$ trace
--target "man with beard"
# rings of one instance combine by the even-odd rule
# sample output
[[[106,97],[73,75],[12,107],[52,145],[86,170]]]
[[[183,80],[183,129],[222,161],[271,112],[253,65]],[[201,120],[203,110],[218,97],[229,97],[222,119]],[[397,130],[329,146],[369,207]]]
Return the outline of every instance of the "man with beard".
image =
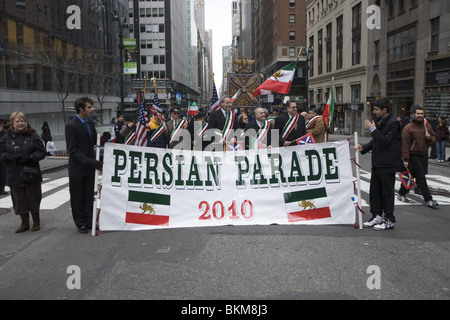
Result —
[[[402,136],[402,154],[405,167],[407,167],[415,179],[418,186],[422,192],[425,206],[435,208],[438,204],[432,197],[426,179],[426,175],[428,172],[428,147],[436,141],[436,137],[431,125],[424,122],[424,109],[420,106],[416,105],[411,108],[415,110],[412,119],[403,129]],[[402,184],[399,191],[398,197],[399,201],[408,202],[410,201],[406,198],[407,189]]]

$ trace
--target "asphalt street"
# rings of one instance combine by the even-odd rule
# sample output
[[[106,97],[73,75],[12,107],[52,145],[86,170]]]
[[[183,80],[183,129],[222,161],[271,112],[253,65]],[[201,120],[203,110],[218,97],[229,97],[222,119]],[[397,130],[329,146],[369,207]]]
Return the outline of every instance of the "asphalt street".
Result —
[[[78,233],[71,217],[70,206],[67,202],[56,209],[42,211],[42,230],[35,232],[14,233],[20,221],[12,212],[0,215],[0,299],[14,300],[29,299],[73,300],[121,299],[130,300],[295,300],[303,299],[386,300],[410,299],[450,300],[450,205],[440,205],[436,210],[420,205],[396,207],[397,224],[392,231],[357,230],[351,225],[325,226],[303,226],[281,225],[169,229],[139,232],[102,232],[96,237]],[[52,181],[68,176],[62,159],[55,169],[56,161],[46,170],[45,177]],[[447,163],[439,165],[430,161],[430,174],[450,177],[450,167]],[[361,168],[370,172],[370,156],[366,155],[360,158]],[[364,222],[370,219],[368,207],[364,206]],[[178,314],[181,308],[172,311]]]

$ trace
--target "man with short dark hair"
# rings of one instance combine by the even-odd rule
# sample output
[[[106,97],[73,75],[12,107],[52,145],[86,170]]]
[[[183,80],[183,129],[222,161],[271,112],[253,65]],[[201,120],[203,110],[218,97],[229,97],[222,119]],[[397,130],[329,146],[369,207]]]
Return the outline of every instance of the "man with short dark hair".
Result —
[[[425,206],[435,208],[438,204],[432,197],[426,179],[426,175],[428,172],[428,148],[436,139],[435,134],[430,124],[424,122],[424,109],[418,105],[415,109],[412,120],[403,128],[402,135],[402,155],[405,167],[407,167],[416,181],[417,185],[421,190]],[[401,185],[398,196],[399,201],[408,202],[410,201],[406,198],[407,189],[402,185]]]
[[[97,133],[94,124],[90,118],[94,112],[93,101],[86,97],[77,99],[74,104],[77,115],[67,124],[65,130],[67,150],[69,155],[69,188],[71,200],[72,215],[76,226],[80,233],[86,234],[92,226],[92,221],[94,194],[94,190],[95,170],[101,170],[102,166],[101,162],[95,159],[94,146],[96,145]]]
[[[395,173],[400,170],[402,165],[401,152],[401,131],[400,124],[394,116],[390,112],[390,103],[388,98],[383,98],[374,102],[373,112],[377,118],[376,122],[365,119],[364,127],[371,131],[372,140],[363,146],[359,145],[354,147],[354,151],[360,151],[362,155],[372,150],[372,169],[369,194],[370,200],[370,210],[372,214],[372,219],[364,223],[362,227],[373,227],[374,230],[385,230],[394,228],[394,224],[396,220],[394,216],[395,186]]]
[[[276,118],[274,128],[279,130],[279,137],[280,147],[285,146],[296,145],[295,139],[296,140],[306,134],[305,119],[299,114],[297,109],[297,105],[295,101],[287,101],[286,106],[286,112],[281,114]]]
[[[224,96],[220,101],[220,108],[210,114],[208,125],[208,129],[216,129],[222,133],[222,137],[219,142],[225,145],[229,141],[235,142],[237,136],[233,136],[232,140],[229,139],[227,132],[230,132],[239,128],[238,120],[232,108],[232,104],[230,96]],[[212,143],[216,144],[215,139]]]

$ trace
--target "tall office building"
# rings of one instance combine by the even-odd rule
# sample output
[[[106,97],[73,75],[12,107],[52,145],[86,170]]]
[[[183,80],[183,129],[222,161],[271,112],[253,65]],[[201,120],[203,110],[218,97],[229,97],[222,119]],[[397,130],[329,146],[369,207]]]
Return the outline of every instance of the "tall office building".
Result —
[[[182,110],[186,108],[189,101],[199,102],[201,94],[205,92],[204,85],[204,49],[204,33],[199,31],[201,27],[197,18],[197,6],[200,1],[190,0],[177,1],[169,0],[147,1],[134,0],[129,2],[130,38],[136,39],[137,45],[136,51],[138,66],[137,78],[146,79],[157,78],[158,95],[163,107],[169,107],[174,104],[180,105]],[[150,89],[145,97],[150,101],[153,95]]]
[[[296,59],[300,50],[306,46],[306,7],[305,0],[295,0],[283,1],[280,0],[276,1],[253,1],[253,21],[254,47],[255,71],[262,74],[265,80],[280,69]],[[306,63],[302,57],[297,66],[297,71],[294,78],[290,93],[290,99],[295,100],[301,108],[306,108],[304,104],[306,96],[305,75]],[[277,96],[273,97],[269,96],[262,96],[263,105],[269,106]]]
[[[119,100],[119,84],[120,64],[118,60],[118,31],[112,24],[115,9],[125,18],[127,1],[123,0],[108,1],[104,0],[74,0],[69,2],[54,0],[34,0],[12,1],[1,0],[0,5],[0,117],[5,118],[12,112],[18,110],[26,114],[31,126],[39,130],[44,121],[49,121],[53,136],[64,135],[64,123],[73,115],[73,101],[78,97],[87,95],[94,100],[97,113],[93,118],[98,121],[109,122],[114,117]]]

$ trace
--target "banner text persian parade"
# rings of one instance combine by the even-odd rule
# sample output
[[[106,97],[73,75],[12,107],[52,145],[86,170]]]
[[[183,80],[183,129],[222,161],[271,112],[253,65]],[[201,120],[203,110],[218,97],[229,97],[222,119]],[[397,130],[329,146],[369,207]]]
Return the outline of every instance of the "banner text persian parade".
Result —
[[[337,148],[325,146],[312,150],[296,149],[289,153],[289,161],[284,161],[280,153],[270,149],[264,149],[266,152],[244,152],[238,155],[223,152],[217,153],[206,152],[202,153],[187,154],[183,151],[172,150],[161,154],[149,151],[145,148],[129,151],[117,149],[113,150],[114,167],[111,182],[112,187],[122,187],[125,182],[129,188],[146,188],[169,189],[173,187],[179,190],[201,190],[212,191],[221,189],[223,169],[222,164],[231,161],[237,177],[234,182],[237,189],[256,188],[277,188],[281,186],[293,186],[316,185],[324,180],[328,183],[339,183],[339,169],[337,165]],[[270,164],[267,169],[262,163]]]
[[[353,180],[348,141],[335,142],[276,148],[236,151],[200,151],[163,149],[111,144],[106,144],[104,156],[105,161],[102,176],[100,230],[145,230],[159,228],[191,227],[227,225],[283,224],[353,224],[355,218]]]

